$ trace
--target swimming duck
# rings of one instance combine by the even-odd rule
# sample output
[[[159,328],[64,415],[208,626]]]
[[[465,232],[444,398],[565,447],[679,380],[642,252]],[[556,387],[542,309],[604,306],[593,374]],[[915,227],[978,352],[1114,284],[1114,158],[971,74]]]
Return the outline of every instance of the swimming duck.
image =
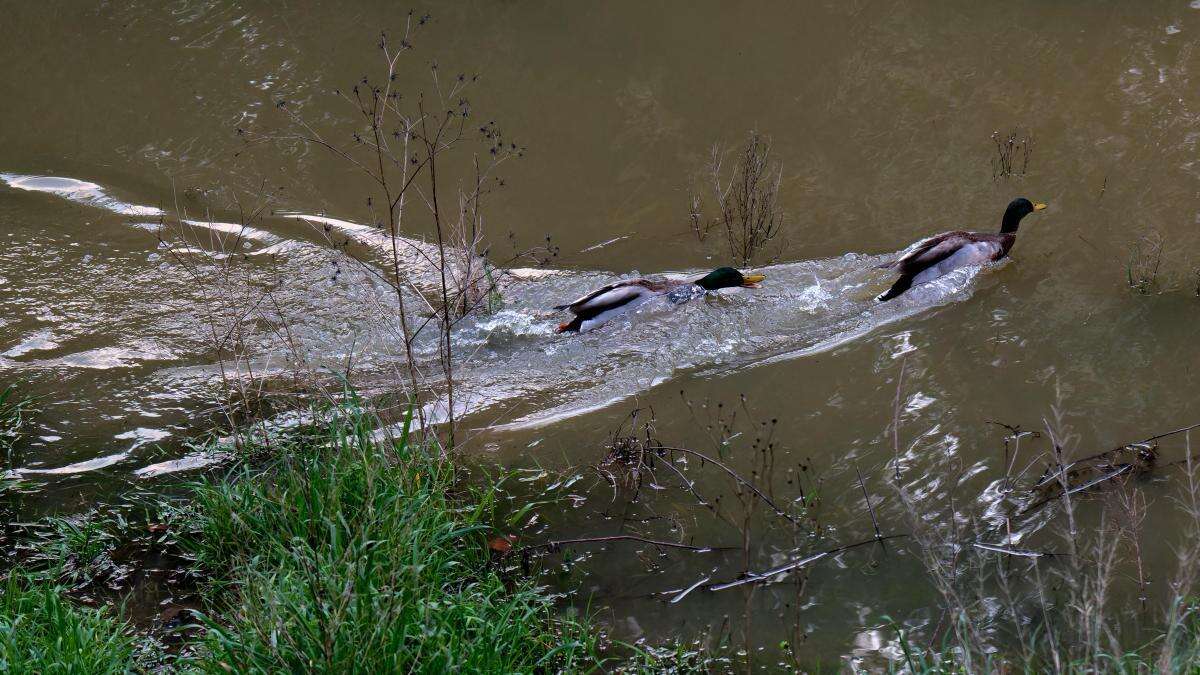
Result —
[[[996,233],[983,233],[956,231],[940,234],[920,242],[913,251],[879,268],[898,270],[901,276],[888,291],[878,296],[877,301],[884,302],[895,298],[906,292],[911,286],[931,281],[962,267],[975,266],[1004,258],[1013,247],[1020,221],[1025,215],[1046,209],[1046,203],[1035,204],[1024,198],[1012,200],[1005,210],[1000,231]]]
[[[701,292],[739,286],[756,288],[765,277],[760,274],[744,275],[732,267],[721,267],[694,281],[653,278],[640,278],[628,279],[604,286],[570,303],[554,307],[555,310],[568,310],[575,315],[573,319],[558,326],[557,332],[585,332],[595,328],[650,298],[665,294],[671,303],[682,303]]]

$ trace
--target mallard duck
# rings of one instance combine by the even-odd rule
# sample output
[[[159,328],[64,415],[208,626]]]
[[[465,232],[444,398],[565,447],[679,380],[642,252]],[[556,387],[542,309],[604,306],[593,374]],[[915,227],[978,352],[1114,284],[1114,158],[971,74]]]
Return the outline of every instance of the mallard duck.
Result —
[[[599,326],[650,298],[665,294],[670,302],[677,303],[685,302],[697,293],[732,287],[756,287],[765,277],[760,274],[744,275],[734,268],[721,267],[694,281],[653,278],[640,278],[628,279],[604,286],[570,303],[554,307],[555,310],[568,310],[575,315],[573,319],[558,326],[557,332],[586,332]]]
[[[962,267],[975,266],[1004,258],[1013,247],[1020,221],[1028,214],[1046,209],[1046,203],[1035,204],[1024,198],[1012,200],[1005,210],[1000,231],[996,233],[983,233],[956,231],[940,234],[923,241],[907,254],[879,268],[898,270],[901,276],[888,291],[878,296],[877,301],[884,302],[895,298],[906,292],[911,286],[931,281]]]

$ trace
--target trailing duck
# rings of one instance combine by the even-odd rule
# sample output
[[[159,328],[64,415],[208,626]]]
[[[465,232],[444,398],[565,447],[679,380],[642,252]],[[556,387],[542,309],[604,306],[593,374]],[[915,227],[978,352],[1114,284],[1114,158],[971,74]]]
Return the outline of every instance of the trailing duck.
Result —
[[[642,277],[623,280],[600,288],[570,303],[556,306],[555,310],[567,310],[576,315],[572,319],[559,325],[557,332],[587,332],[624,313],[651,298],[665,295],[670,302],[677,304],[684,302],[699,293],[732,287],[747,287],[756,288],[765,277],[760,274],[744,275],[734,268],[721,267],[694,281]]]

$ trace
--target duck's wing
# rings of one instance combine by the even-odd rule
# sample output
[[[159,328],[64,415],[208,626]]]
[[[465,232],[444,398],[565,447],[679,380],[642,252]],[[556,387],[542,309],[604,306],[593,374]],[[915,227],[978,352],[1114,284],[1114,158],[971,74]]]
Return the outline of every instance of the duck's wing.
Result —
[[[577,299],[571,303],[555,306],[555,310],[568,310],[577,315],[583,315],[593,316],[607,310],[622,306],[638,298],[662,291],[661,283],[646,279],[630,279],[607,285]]]
[[[973,238],[972,234],[964,231],[954,231],[940,234],[922,241],[917,244],[906,254],[879,267],[886,269],[893,269],[904,275],[913,275],[942,261],[954,254],[965,245],[971,243]]]

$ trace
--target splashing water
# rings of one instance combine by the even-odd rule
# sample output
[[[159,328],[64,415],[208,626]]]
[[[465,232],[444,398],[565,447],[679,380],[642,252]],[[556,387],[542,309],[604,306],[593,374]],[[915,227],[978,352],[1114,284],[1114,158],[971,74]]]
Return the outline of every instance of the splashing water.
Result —
[[[614,280],[613,273],[522,269],[505,271],[502,283],[504,306],[493,314],[468,317],[455,328],[456,413],[475,425],[513,428],[543,425],[602,408],[691,373],[705,378],[830,350],[888,324],[970,295],[977,270],[961,270],[881,305],[873,298],[890,280],[876,266],[891,257],[848,254],[836,258],[779,264],[761,270],[768,276],[760,289],[734,288],[700,295],[679,306],[657,297],[589,334],[555,334],[554,325],[564,317],[549,308]],[[223,237],[237,236],[247,263],[264,260],[289,280],[287,297],[251,339],[258,372],[282,372],[290,350],[299,350],[309,360],[336,368],[352,356],[358,372],[375,373],[379,389],[403,362],[400,338],[377,317],[394,316],[394,292],[335,248],[274,232],[225,223],[185,220],[187,226]],[[156,291],[170,295],[130,333],[127,318],[96,315],[79,331],[108,336],[113,345],[61,356],[53,350],[73,337],[62,329],[34,332],[0,357],[0,370],[45,371],[70,380],[85,369],[120,372],[106,392],[130,405],[130,411],[153,416],[201,397],[218,375],[200,335],[204,323],[193,305],[200,293],[166,257],[152,251],[145,260],[175,282]],[[127,216],[161,215],[159,209],[123,202],[93,183],[67,178],[0,174],[9,187],[50,194]],[[81,459],[67,466],[29,468],[42,473],[76,472],[128,463],[136,476],[198,467],[195,458],[139,458],[141,444],[120,453]],[[373,251],[369,264],[383,265],[392,252],[390,239],[374,228],[326,216],[287,213],[283,218],[337,231]],[[429,282],[433,252],[430,243],[402,240],[402,260],[416,276],[410,307],[419,305],[419,289]],[[431,330],[414,347],[423,367],[436,368],[438,344]],[[666,277],[696,279],[705,271],[687,270]],[[273,328],[288,325],[287,345]],[[162,441],[169,432],[152,430],[154,441]],[[190,247],[177,246],[175,253],[189,253]]]

